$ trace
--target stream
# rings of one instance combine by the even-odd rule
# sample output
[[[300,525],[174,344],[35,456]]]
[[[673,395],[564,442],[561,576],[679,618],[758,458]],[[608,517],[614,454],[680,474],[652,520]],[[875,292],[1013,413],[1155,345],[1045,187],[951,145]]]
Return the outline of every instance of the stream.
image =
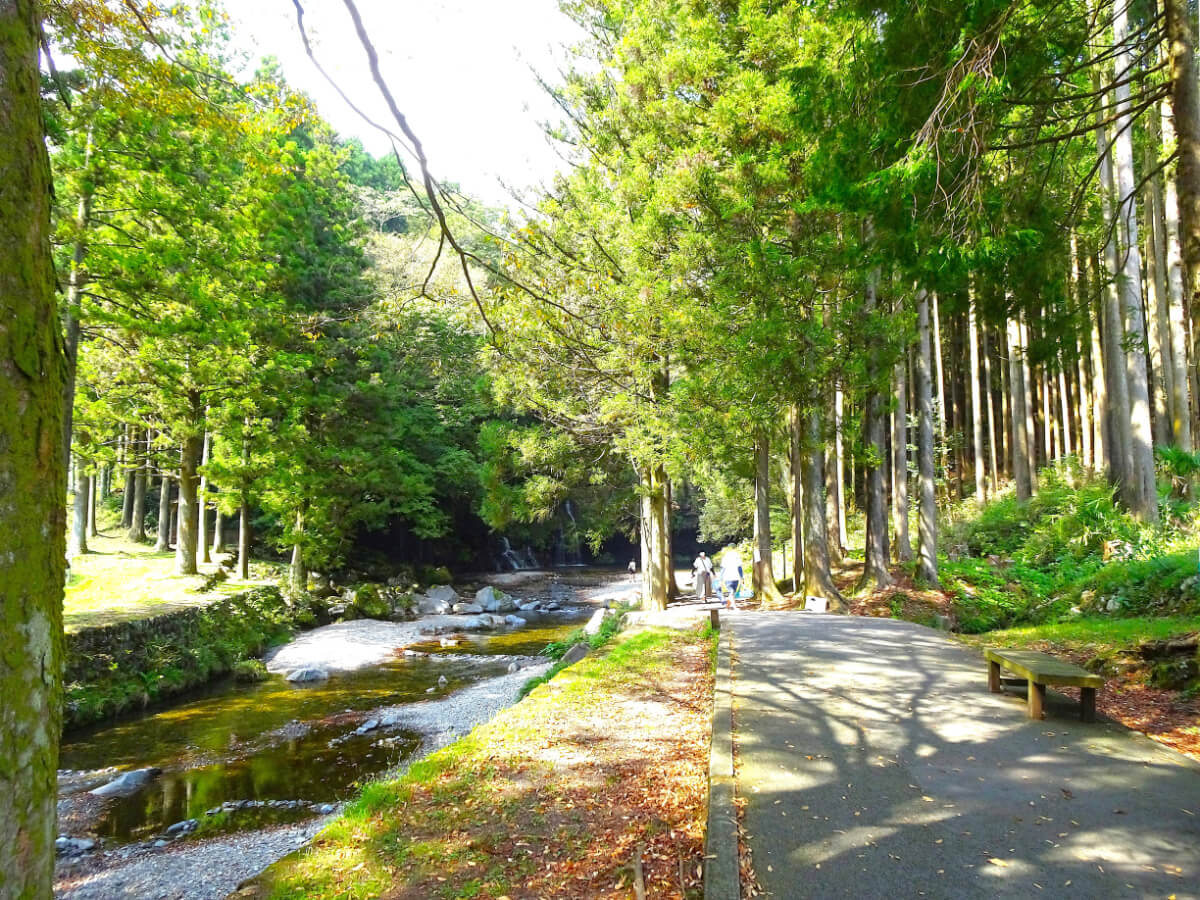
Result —
[[[565,637],[591,614],[590,606],[579,606],[548,614],[523,614],[529,625],[491,632],[425,639],[411,646],[418,651],[313,683],[293,684],[277,673],[254,685],[222,680],[174,705],[66,735],[62,744],[60,762],[60,833],[97,839],[104,850],[141,841],[147,847],[298,822],[330,811],[332,805],[351,797],[362,782],[405,763],[423,744],[421,733],[389,726],[356,733],[374,710],[442,698],[490,678],[507,674],[515,660],[525,664],[551,641]],[[102,801],[86,793],[126,770],[156,767],[163,772],[131,796]],[[170,826],[191,820],[184,837],[166,833]]]

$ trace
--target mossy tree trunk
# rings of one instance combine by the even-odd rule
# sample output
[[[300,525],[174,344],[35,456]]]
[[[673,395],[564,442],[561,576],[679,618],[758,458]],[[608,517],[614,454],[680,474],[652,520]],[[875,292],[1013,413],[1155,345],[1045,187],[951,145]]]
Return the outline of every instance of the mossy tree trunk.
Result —
[[[57,745],[61,728],[62,610],[65,550],[65,453],[63,402],[67,372],[55,300],[50,248],[50,174],[43,136],[38,51],[38,6],[31,0],[0,0],[0,217],[0,498],[0,534],[5,535],[0,565],[0,696],[4,698],[0,732],[0,888],[5,898],[49,898],[52,893],[56,807]]]

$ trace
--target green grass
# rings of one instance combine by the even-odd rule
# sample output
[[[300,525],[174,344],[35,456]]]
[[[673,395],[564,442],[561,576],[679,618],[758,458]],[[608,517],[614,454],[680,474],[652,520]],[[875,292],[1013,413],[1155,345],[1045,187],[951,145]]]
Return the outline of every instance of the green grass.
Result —
[[[218,563],[200,564],[201,576],[179,576],[174,573],[174,552],[155,552],[152,545],[135,543],[119,535],[119,528],[109,528],[101,536],[89,539],[90,553],[73,558],[64,598],[64,624],[67,631],[153,616],[193,606],[201,606],[221,597],[235,594],[252,587],[270,583],[273,579],[255,579],[245,582],[233,580],[220,583],[214,589],[202,594],[197,592],[207,576],[217,570]]]
[[[1200,616],[1181,617],[1083,618],[1070,621],[1012,628],[962,637],[967,642],[976,646],[995,646],[1009,648],[1022,648],[1044,641],[1067,650],[1090,650],[1098,653],[1109,650],[1120,650],[1134,647],[1143,640],[1160,640],[1200,631]]]
[[[567,814],[555,800],[571,788],[571,767],[556,766],[545,757],[545,722],[598,711],[608,713],[627,685],[643,691],[646,683],[672,665],[675,649],[681,642],[713,642],[713,636],[656,629],[621,637],[532,691],[528,698],[458,741],[413,764],[402,777],[366,784],[357,799],[306,848],[272,865],[256,882],[251,896],[276,900],[311,900],[376,897],[407,888],[411,896],[454,897],[517,895],[539,867],[537,854],[496,853],[495,847],[513,837],[556,848],[552,857],[585,859],[590,850],[582,811]]]

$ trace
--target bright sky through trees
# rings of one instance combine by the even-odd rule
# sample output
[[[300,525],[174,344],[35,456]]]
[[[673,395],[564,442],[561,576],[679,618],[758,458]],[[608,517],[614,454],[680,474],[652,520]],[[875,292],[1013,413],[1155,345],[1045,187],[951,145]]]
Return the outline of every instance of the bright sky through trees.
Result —
[[[380,54],[385,76],[424,142],[439,178],[454,181],[489,203],[510,202],[498,179],[519,189],[542,182],[562,163],[546,140],[538,123],[556,119],[554,105],[539,87],[534,72],[557,83],[556,68],[565,46],[577,40],[578,28],[558,11],[556,0],[426,0],[419,2],[360,0],[359,8]],[[348,108],[310,63],[301,44],[292,0],[256,0],[229,6],[236,41],[256,60],[267,55],[277,57],[290,84],[312,97],[323,117],[343,136],[359,136],[373,154],[388,151],[387,141]],[[335,0],[306,0],[306,24],[321,62],[344,90],[373,117],[391,122],[366,67],[365,58],[343,4]]]

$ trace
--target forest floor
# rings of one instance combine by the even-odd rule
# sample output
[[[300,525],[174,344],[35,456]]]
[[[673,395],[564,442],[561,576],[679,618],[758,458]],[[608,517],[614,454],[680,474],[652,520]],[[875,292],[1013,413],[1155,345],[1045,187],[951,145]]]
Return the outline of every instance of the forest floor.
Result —
[[[956,637],[975,649],[993,646],[1040,650],[1084,665],[1095,657],[1131,649],[1144,639],[1162,639],[1200,631],[1200,618],[1089,618],[1067,623],[1014,628]],[[1177,690],[1157,688],[1145,682],[1143,673],[1130,673],[1106,677],[1105,687],[1097,695],[1098,712],[1200,762],[1200,698]],[[893,573],[897,581],[886,589],[855,597],[852,592],[862,570],[862,561],[848,557],[833,567],[835,585],[847,597],[852,615],[898,618],[923,624],[933,624],[937,615],[953,616],[952,598],[944,591],[916,587],[904,572]],[[788,595],[785,608],[799,608],[803,597]],[[1064,688],[1063,694],[1073,695],[1072,689]]]
[[[277,582],[279,575],[272,564],[253,561],[252,579],[244,582],[235,580],[221,582],[210,590],[201,592],[205,579],[219,568],[220,553],[214,556],[214,563],[199,563],[200,576],[179,576],[174,573],[175,552],[156,552],[153,545],[134,542],[125,537],[117,527],[103,529],[99,537],[88,538],[89,553],[73,557],[64,596],[64,625],[67,632],[163,614],[189,607],[205,605],[221,597],[241,592],[247,588]]]
[[[649,630],[626,635],[532,691],[526,700],[413,767],[399,779],[367,785],[361,798],[306,848],[271,867],[237,896],[260,898],[384,897],[394,900],[437,897],[509,897],[628,898],[640,873],[647,897],[680,898],[700,896],[715,641],[710,635]]]

